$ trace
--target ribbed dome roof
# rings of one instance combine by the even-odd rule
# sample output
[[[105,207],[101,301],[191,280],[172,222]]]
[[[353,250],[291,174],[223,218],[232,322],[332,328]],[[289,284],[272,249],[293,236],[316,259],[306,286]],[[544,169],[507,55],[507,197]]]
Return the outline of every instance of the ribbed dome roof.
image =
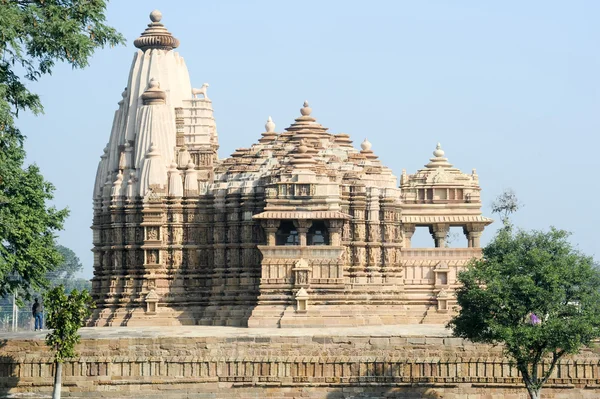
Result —
[[[154,49],[171,50],[178,47],[181,42],[171,34],[160,21],[162,18],[162,13],[155,9],[150,15],[151,22],[146,30],[134,42],[134,46],[144,51],[148,49]]]

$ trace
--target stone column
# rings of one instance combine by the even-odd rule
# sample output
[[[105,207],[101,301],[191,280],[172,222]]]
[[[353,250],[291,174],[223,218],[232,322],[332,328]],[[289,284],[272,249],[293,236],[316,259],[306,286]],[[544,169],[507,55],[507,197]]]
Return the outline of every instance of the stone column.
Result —
[[[411,239],[415,232],[416,228],[417,227],[413,224],[403,224],[402,227],[404,242],[404,247],[407,248],[411,248]]]
[[[312,220],[299,220],[294,222],[296,226],[298,232],[299,240],[299,245],[302,246],[306,246],[307,244],[307,233],[312,224]]]
[[[341,237],[342,233],[343,221],[341,220],[329,220],[327,226],[329,231],[330,245],[333,246],[341,246]]]
[[[437,223],[430,226],[430,232],[434,239],[436,248],[441,248],[445,247],[448,233],[450,227],[446,224]]]
[[[469,224],[463,228],[463,232],[464,232],[467,238],[468,242],[468,248],[480,248],[480,239],[485,226],[481,224]]]
[[[275,246],[276,244],[276,233],[278,229],[280,224],[280,220],[265,220],[261,222],[261,224],[264,229],[266,235],[267,241],[267,246]]]

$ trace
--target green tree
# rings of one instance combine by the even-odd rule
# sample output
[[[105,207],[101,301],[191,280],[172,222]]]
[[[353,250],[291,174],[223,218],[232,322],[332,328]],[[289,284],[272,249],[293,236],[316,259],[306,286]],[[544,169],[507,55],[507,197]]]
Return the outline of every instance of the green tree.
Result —
[[[51,287],[57,286],[62,284],[65,287],[65,291],[68,293],[75,289],[79,291],[86,290],[91,290],[91,281],[83,278],[74,278],[75,274],[83,269],[83,266],[80,260],[74,252],[70,249],[61,245],[57,245],[57,250],[61,255],[63,260],[55,270],[47,273],[47,277],[50,282]]]
[[[496,213],[499,214],[504,227],[509,228],[512,226],[510,220],[510,216],[518,210],[523,207],[522,203],[518,199],[515,192],[511,189],[505,189],[492,203],[492,213]]]
[[[53,330],[46,337],[46,343],[54,352],[55,373],[54,380],[53,399],[60,399],[62,382],[62,364],[66,359],[75,357],[75,345],[80,342],[79,328],[85,325],[85,321],[90,317],[92,310],[95,306],[90,294],[86,290],[80,291],[75,289],[68,294],[65,291],[64,286],[59,285],[46,293],[44,297],[44,304],[47,314],[46,327]]]
[[[57,62],[65,62],[76,68],[82,68],[88,65],[88,60],[96,49],[123,43],[123,37],[112,28],[104,24],[106,0],[0,0],[0,297],[18,289],[28,292],[46,287],[46,273],[54,269],[60,262],[60,255],[54,244],[54,233],[62,228],[68,211],[46,206],[48,201],[52,199],[54,187],[44,179],[36,165],[24,166],[25,152],[23,147],[24,137],[15,124],[20,111],[29,111],[39,115],[43,110],[39,97],[27,88],[26,83],[51,73]]]
[[[460,308],[459,313],[448,323],[454,335],[479,343],[500,344],[521,374],[531,399],[539,398],[542,387],[551,375],[557,363],[564,355],[577,353],[583,346],[588,346],[593,339],[600,337],[600,273],[594,265],[593,259],[576,251],[568,241],[569,233],[552,228],[547,232],[535,231],[529,232],[510,229],[500,229],[493,241],[483,249],[483,258],[472,262],[458,277],[461,286],[455,294]]]
[[[57,245],[56,248],[62,257],[62,261],[55,270],[48,273],[48,278],[50,281],[65,280],[69,280],[73,278],[75,274],[83,269],[83,266],[80,260],[74,252],[70,249],[61,245]]]
[[[0,175],[3,179],[0,183],[0,191],[7,201],[0,205],[0,296],[19,291],[23,292],[38,291],[46,286],[46,273],[56,267],[61,262],[61,256],[55,248],[54,233],[62,228],[63,222],[68,215],[68,211],[46,206],[46,202],[52,199],[53,186],[44,180],[37,166],[33,165],[23,168],[25,153],[20,138],[0,131]]]

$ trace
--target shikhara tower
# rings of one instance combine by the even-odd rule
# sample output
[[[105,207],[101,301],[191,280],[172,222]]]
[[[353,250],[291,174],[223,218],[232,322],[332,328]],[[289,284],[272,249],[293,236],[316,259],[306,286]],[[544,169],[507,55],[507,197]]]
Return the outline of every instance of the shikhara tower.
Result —
[[[270,117],[258,142],[237,150],[227,159],[218,159],[218,136],[207,84],[193,90],[183,58],[173,50],[180,44],[162,24],[160,11],[153,11],[150,25],[134,43],[138,48],[115,116],[110,138],[100,162],[94,188],[94,268],[93,293],[97,306],[92,325],[167,325],[190,324],[269,326],[278,327],[445,322],[451,313],[457,271],[471,259],[480,256],[479,237],[491,220],[481,215],[480,189],[476,173],[464,174],[450,165],[439,143],[429,163],[415,174],[401,173],[400,185],[390,169],[382,165],[366,139],[357,151],[347,134],[332,134],[312,117],[312,110],[306,101],[296,121],[282,132],[277,132]],[[418,226],[427,226],[435,241],[431,248],[411,248],[411,237]],[[461,226],[468,241],[466,248],[446,248],[446,239],[450,226]]]

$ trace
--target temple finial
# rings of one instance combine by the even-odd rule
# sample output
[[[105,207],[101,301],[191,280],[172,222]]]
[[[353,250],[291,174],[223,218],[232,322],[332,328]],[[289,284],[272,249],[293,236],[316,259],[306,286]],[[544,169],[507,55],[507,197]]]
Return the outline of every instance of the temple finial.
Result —
[[[269,133],[274,132],[275,130],[276,125],[275,124],[272,120],[271,116],[269,116],[267,121],[265,125],[265,131]]]
[[[162,17],[162,13],[159,10],[155,9],[150,14],[150,19],[151,21],[156,23],[161,21]]]
[[[156,78],[151,78],[148,84],[148,88],[146,90],[141,96],[144,105],[165,104],[167,95],[166,96],[166,92],[160,89],[160,83]]]
[[[436,150],[433,153],[434,156],[438,158],[440,158],[444,156],[445,152],[442,150],[441,146],[442,145],[438,142],[436,146]]]
[[[303,108],[299,111],[301,111],[302,116],[308,116],[311,114],[312,110],[309,105],[308,101],[304,101]]]
[[[165,27],[160,21],[162,20],[162,14],[159,10],[155,10],[150,13],[150,18],[151,22],[141,36],[134,41],[134,46],[144,51],[151,49],[159,49],[168,51],[178,47],[180,43]]]
[[[361,144],[361,149],[364,151],[370,151],[372,147],[372,144],[365,138],[363,142]]]

